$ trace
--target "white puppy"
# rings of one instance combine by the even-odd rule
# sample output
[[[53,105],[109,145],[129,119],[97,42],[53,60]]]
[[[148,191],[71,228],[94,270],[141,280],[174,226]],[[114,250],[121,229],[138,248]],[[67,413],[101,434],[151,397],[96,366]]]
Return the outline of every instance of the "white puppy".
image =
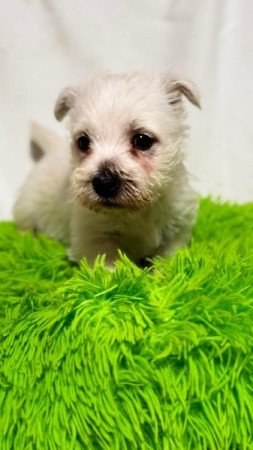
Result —
[[[106,264],[112,267],[120,249],[137,263],[150,257],[167,254],[188,242],[197,211],[197,198],[190,185],[184,164],[183,146],[187,130],[182,95],[199,108],[199,97],[193,84],[179,77],[145,73],[125,74],[106,74],[98,75],[86,84],[65,88],[58,97],[55,108],[55,116],[59,121],[68,115],[69,123],[69,145],[49,131],[34,124],[31,138],[43,153],[23,187],[14,208],[14,217],[21,229],[31,228],[39,230],[54,238],[60,239],[69,245],[69,257],[74,260],[84,257],[92,264],[98,254],[106,254]]]

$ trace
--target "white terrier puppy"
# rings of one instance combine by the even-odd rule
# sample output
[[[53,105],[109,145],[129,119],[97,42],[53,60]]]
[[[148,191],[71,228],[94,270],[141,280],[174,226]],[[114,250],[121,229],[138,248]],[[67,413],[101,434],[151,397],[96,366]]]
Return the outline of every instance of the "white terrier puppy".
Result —
[[[60,93],[55,106],[55,116],[59,121],[68,116],[71,153],[63,140],[38,125],[32,125],[32,139],[43,153],[23,187],[14,208],[14,217],[21,229],[31,228],[42,231],[49,236],[63,241],[69,245],[69,258],[79,261],[84,256],[92,264],[98,254],[106,254],[106,264],[112,267],[118,255],[118,249],[126,253],[128,257],[137,263],[156,255],[171,254],[177,247],[187,244],[197,212],[197,197],[190,185],[184,164],[183,146],[187,130],[182,95],[195,105],[200,107],[198,94],[193,84],[179,77],[146,73],[106,74],[98,75],[86,84],[66,88]]]

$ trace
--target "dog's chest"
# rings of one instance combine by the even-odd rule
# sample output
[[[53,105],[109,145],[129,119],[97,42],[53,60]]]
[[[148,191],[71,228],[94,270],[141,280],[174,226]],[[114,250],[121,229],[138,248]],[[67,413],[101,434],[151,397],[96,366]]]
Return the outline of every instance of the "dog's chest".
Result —
[[[111,222],[109,230],[104,230],[108,237],[118,244],[118,247],[134,260],[143,257],[152,256],[160,246],[164,238],[164,234],[165,224],[164,217],[157,217],[152,214],[133,214],[132,216],[122,217],[117,220]]]

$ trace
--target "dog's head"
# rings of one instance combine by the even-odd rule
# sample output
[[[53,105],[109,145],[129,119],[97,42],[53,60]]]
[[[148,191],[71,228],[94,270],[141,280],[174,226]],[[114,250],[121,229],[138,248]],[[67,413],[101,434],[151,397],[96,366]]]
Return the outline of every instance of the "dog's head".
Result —
[[[136,210],[155,200],[167,186],[175,168],[182,158],[182,141],[185,135],[185,117],[182,99],[183,94],[192,103],[199,107],[199,97],[193,84],[185,79],[162,75],[133,73],[118,75],[103,74],[93,78],[88,84],[65,88],[58,97],[55,108],[55,116],[59,121],[68,115],[73,162],[72,185],[75,196],[81,204],[97,210],[107,208],[123,208],[130,211]]]

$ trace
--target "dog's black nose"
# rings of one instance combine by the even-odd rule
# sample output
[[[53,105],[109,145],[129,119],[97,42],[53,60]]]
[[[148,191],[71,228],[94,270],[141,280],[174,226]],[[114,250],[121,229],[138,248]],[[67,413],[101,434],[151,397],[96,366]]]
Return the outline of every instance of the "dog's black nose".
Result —
[[[100,171],[93,179],[92,182],[93,187],[95,191],[99,196],[103,198],[108,199],[116,197],[119,192],[121,185],[121,181],[118,174],[107,169]]]

